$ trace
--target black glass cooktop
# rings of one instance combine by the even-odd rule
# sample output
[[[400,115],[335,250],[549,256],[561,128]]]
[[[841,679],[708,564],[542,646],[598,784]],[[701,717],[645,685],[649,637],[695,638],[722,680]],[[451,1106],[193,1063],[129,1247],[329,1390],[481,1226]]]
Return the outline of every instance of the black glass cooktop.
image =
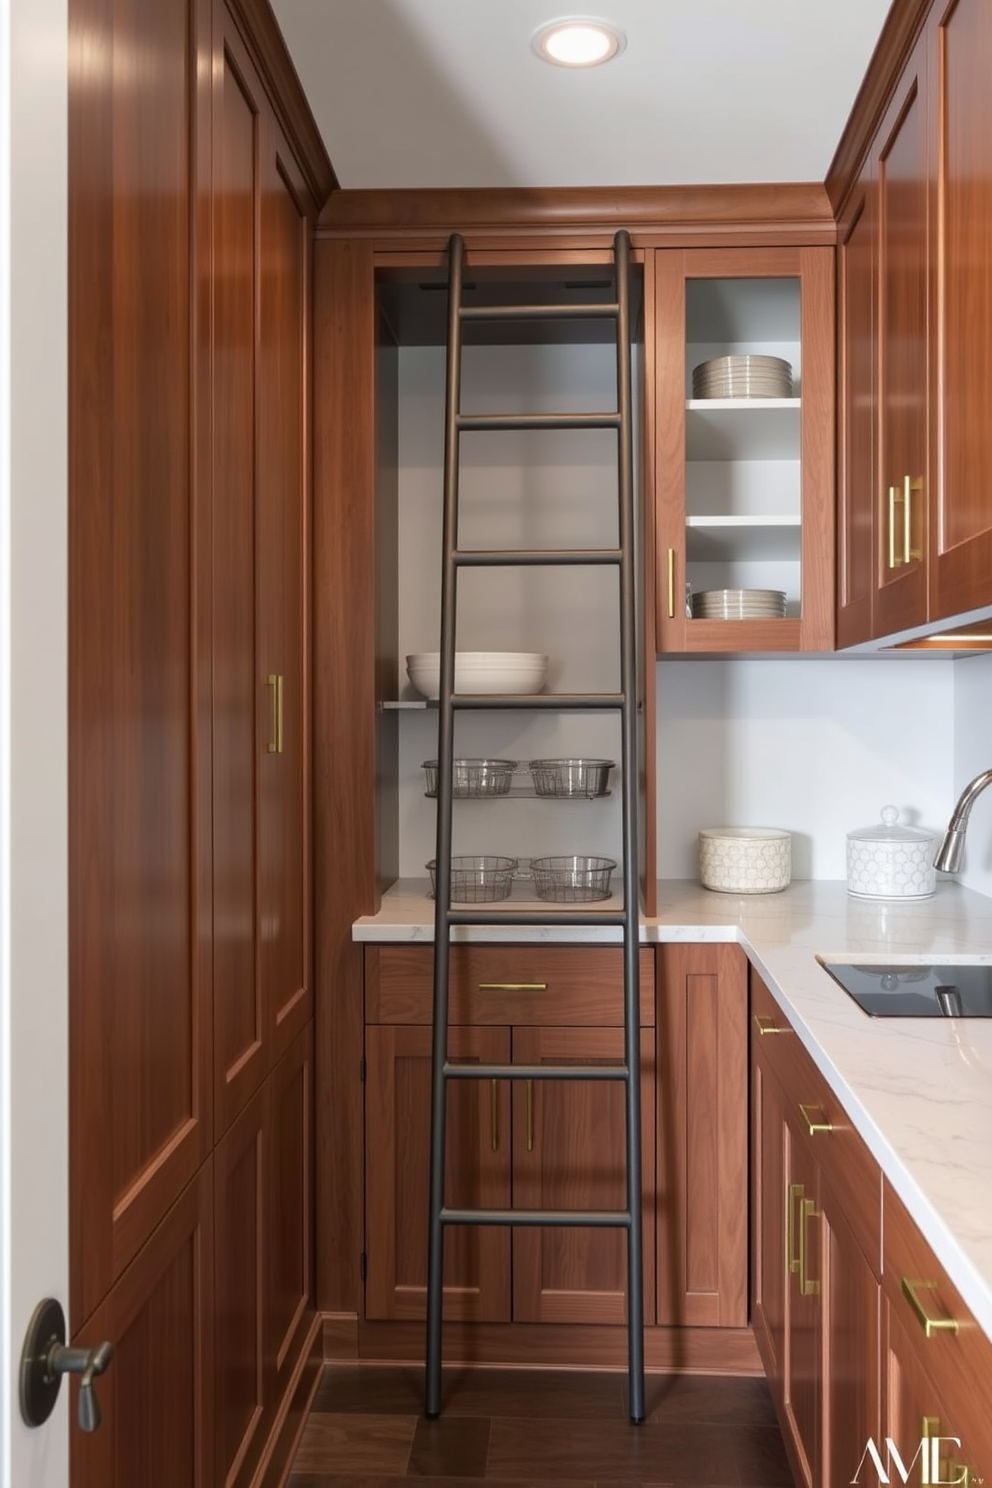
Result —
[[[992,1017],[992,965],[960,964],[851,964],[823,962],[824,968],[868,1015],[875,1017]]]

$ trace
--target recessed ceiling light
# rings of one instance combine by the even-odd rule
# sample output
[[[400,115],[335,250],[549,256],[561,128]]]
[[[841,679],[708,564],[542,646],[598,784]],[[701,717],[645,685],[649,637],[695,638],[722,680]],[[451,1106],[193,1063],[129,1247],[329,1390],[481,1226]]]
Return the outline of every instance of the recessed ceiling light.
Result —
[[[543,60],[566,67],[589,67],[609,61],[626,46],[623,34],[604,22],[587,18],[569,17],[549,22],[538,31],[533,40],[534,49]]]

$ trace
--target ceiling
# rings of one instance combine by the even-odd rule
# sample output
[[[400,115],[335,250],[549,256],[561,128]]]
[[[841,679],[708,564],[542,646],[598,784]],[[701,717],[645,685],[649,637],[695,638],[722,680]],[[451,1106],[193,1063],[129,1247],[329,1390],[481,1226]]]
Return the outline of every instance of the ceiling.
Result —
[[[634,186],[823,181],[890,5],[890,0],[610,0],[590,11],[574,11],[551,0],[271,0],[341,186],[347,189]],[[530,41],[541,25],[559,15],[595,15],[621,29],[627,40],[625,51],[604,67],[574,70],[551,66],[536,57]]]

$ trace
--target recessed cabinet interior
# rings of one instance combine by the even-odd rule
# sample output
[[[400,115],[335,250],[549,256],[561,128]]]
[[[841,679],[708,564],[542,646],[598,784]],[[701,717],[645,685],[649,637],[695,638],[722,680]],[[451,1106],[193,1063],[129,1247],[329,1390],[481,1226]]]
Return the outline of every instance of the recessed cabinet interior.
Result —
[[[657,638],[659,652],[828,649],[832,648],[832,575],[833,277],[831,253],[822,249],[668,250],[655,254],[656,336],[655,398],[657,561]],[[785,596],[784,616],[716,619],[701,615],[701,595],[726,590],[770,590]],[[727,357],[772,357],[792,370],[780,388],[765,380],[758,394],[719,396]],[[716,388],[696,385],[708,371]]]

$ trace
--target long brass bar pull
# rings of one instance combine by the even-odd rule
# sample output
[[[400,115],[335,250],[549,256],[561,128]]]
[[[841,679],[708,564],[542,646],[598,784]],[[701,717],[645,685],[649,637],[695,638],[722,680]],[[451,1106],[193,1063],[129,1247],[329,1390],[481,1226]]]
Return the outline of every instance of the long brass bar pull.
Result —
[[[481,982],[477,984],[480,991],[547,991],[547,983],[509,982]]]
[[[818,1295],[820,1291],[820,1280],[810,1278],[808,1273],[807,1222],[810,1218],[819,1218],[814,1199],[802,1198],[800,1216],[799,1249],[799,1284],[800,1294],[804,1297]]]
[[[922,549],[912,547],[911,512],[911,494],[922,492],[924,481],[920,478],[913,480],[908,474],[904,479],[904,530],[903,534],[904,562],[919,561],[922,557]]]
[[[267,678],[267,684],[272,690],[272,734],[267,746],[267,753],[283,753],[283,678],[281,674],[269,674]]]
[[[957,1320],[950,1318],[935,1318],[928,1313],[918,1295],[918,1291],[937,1291],[937,1283],[923,1280],[911,1280],[904,1277],[902,1281],[902,1290],[928,1339],[942,1330],[956,1335],[960,1328]]]
[[[804,1194],[804,1186],[800,1184],[789,1184],[786,1201],[786,1262],[789,1272],[793,1274],[799,1271],[800,1260],[795,1251],[795,1207],[797,1200],[801,1201]]]
[[[888,566],[890,570],[897,566],[895,539],[895,515],[896,489],[895,485],[890,485],[888,495]]]
[[[668,618],[673,619],[675,614],[674,599],[674,581],[675,551],[670,546],[667,551],[667,586]]]
[[[491,1081],[491,1149],[494,1153],[498,1151],[499,1147],[498,1093],[498,1080],[494,1077]]]
[[[528,1152],[532,1152],[534,1147],[534,1114],[533,1079],[527,1079],[526,1084],[526,1147]]]

